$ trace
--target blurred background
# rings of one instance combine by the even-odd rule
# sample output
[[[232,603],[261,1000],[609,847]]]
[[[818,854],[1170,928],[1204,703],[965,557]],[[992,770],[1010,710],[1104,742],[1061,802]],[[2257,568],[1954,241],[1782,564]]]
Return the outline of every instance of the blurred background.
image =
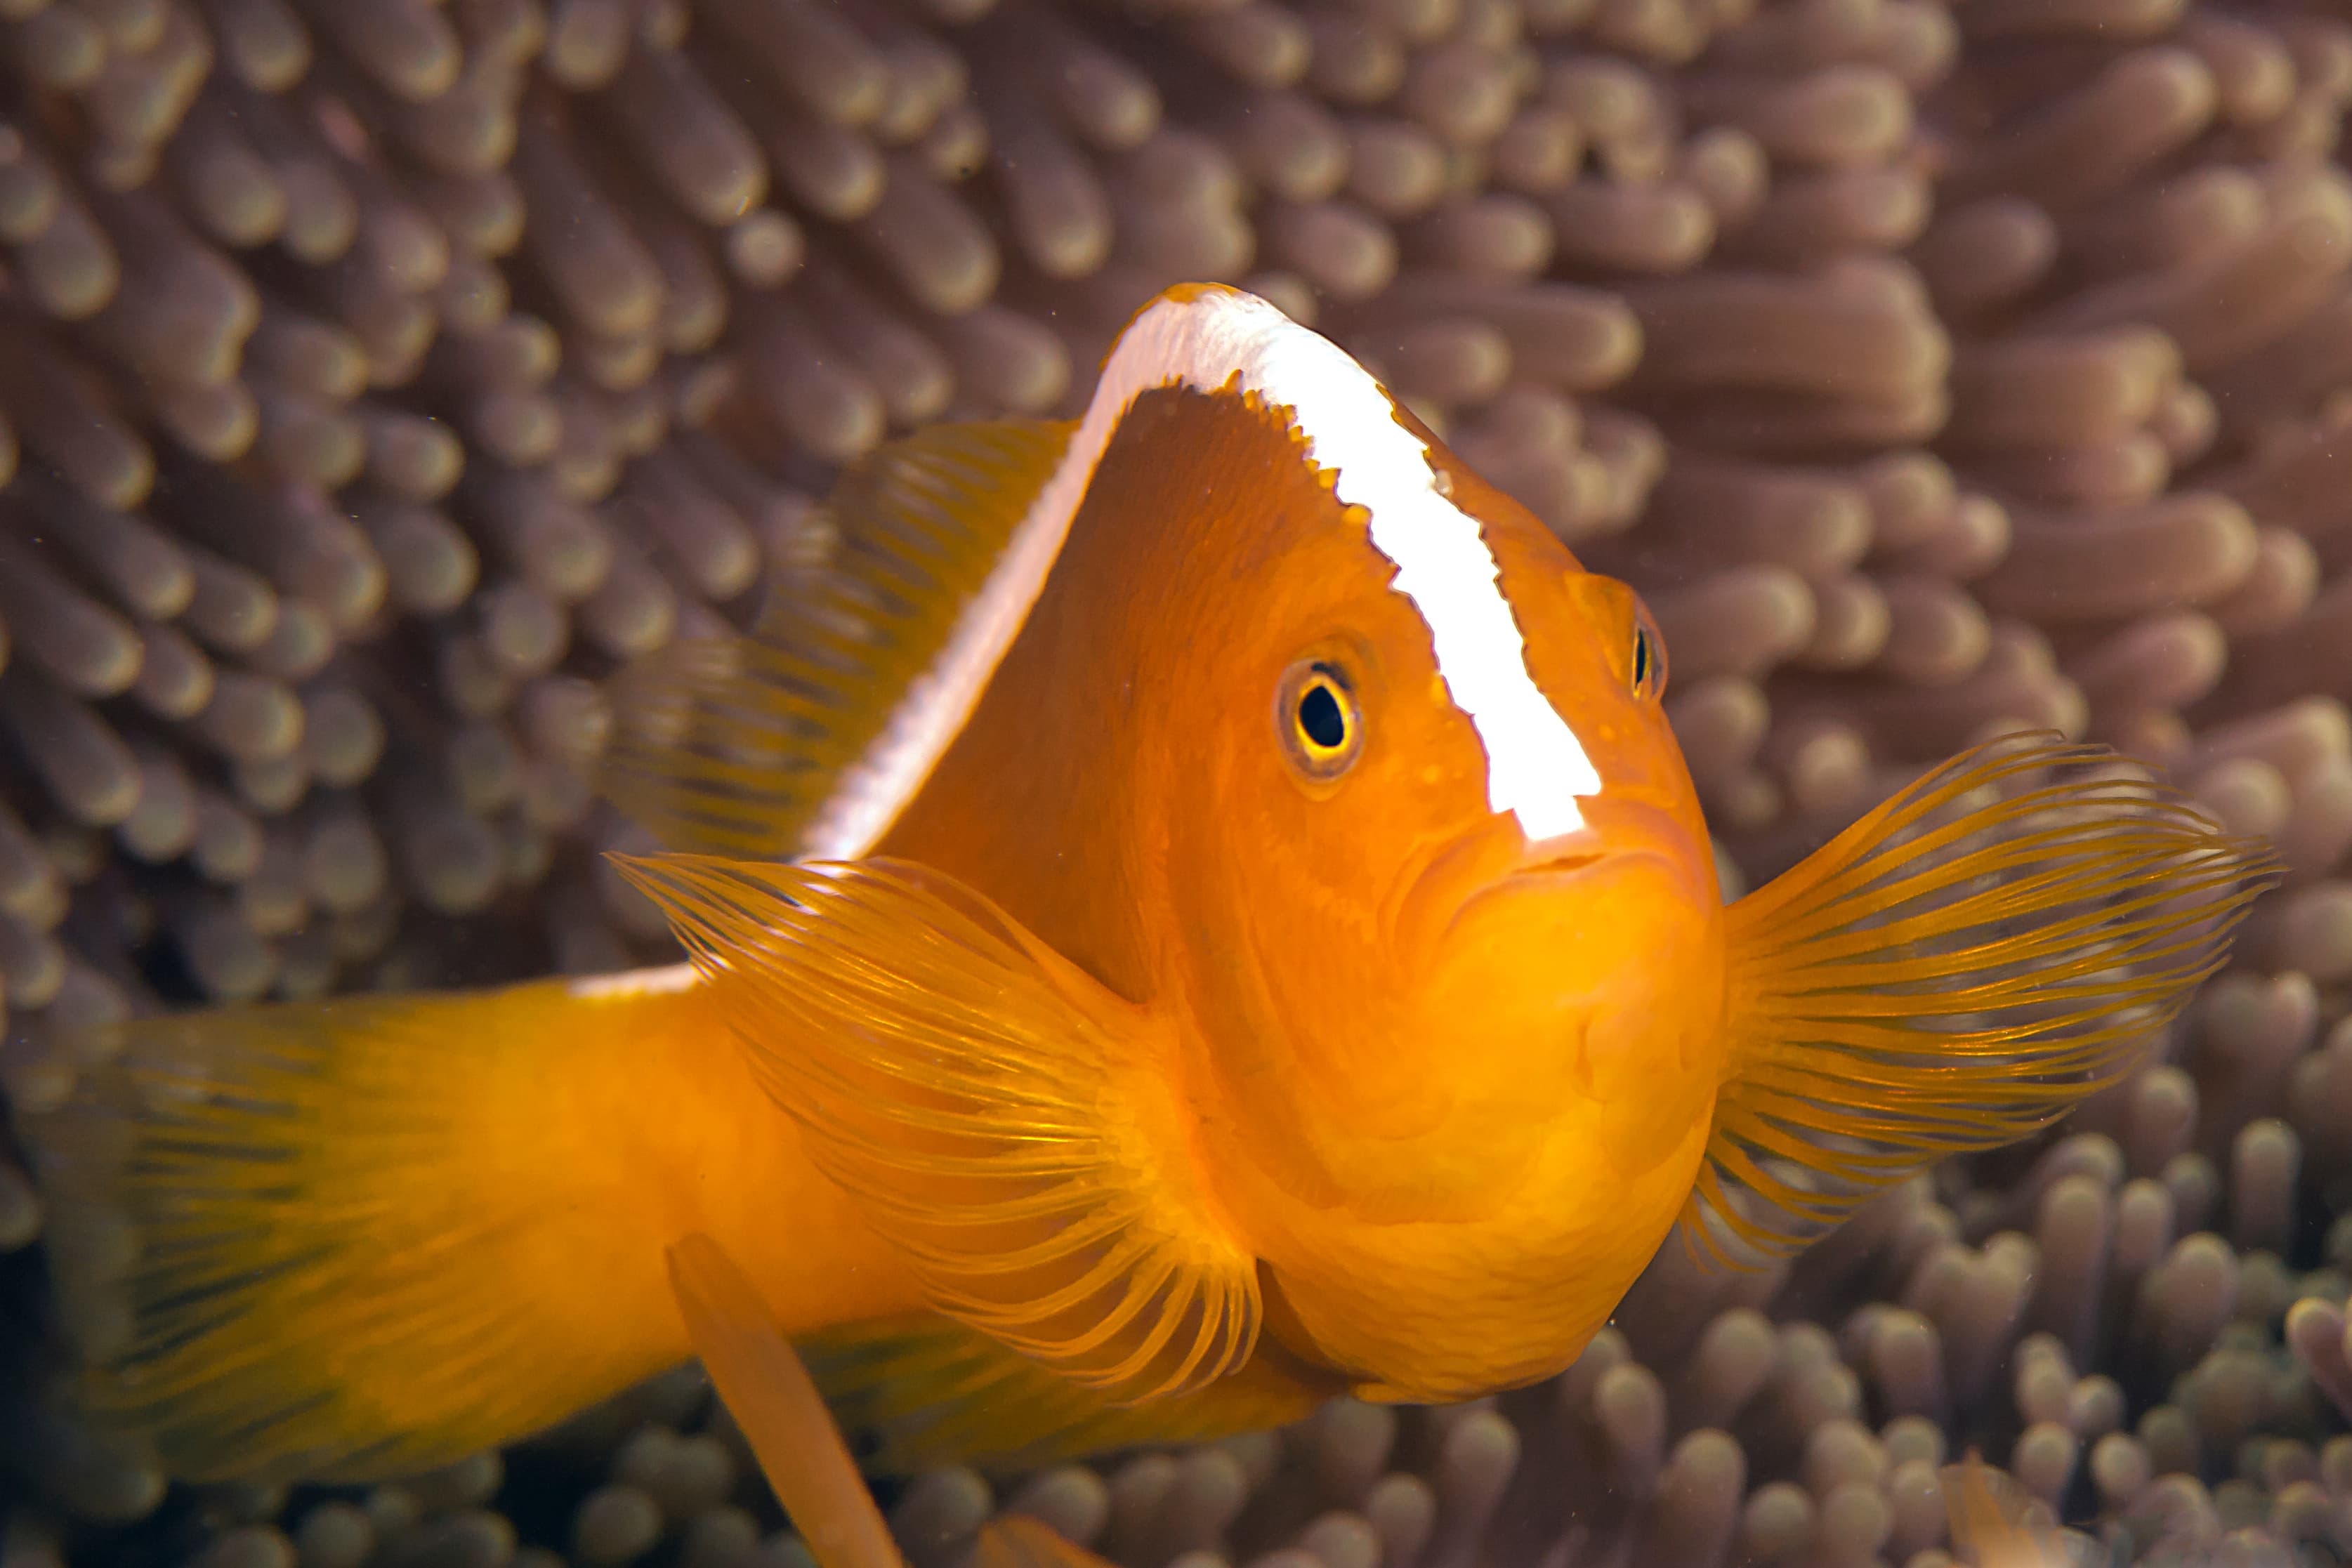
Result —
[[[1554,1384],[1455,1411],[1339,1406],[1296,1431],[991,1484],[951,1470],[887,1493],[917,1568],[954,1563],[992,1509],[1036,1511],[1131,1568],[1937,1563],[1947,1534],[1937,1468],[1972,1447],[2101,1542],[2085,1562],[2340,1563],[2352,1552],[2352,185],[2336,156],[2352,78],[2352,5],[2267,0],[0,0],[0,1084],[20,1106],[64,1093],[78,1028],[157,1006],[611,968],[662,956],[661,921],[601,869],[600,852],[637,842],[586,784],[613,726],[606,683],[629,658],[745,617],[839,463],[931,419],[1074,410],[1124,315],[1173,280],[1242,282],[1356,351],[1478,467],[1653,602],[1674,661],[1669,705],[1737,888],[1774,874],[1917,768],[1990,732],[2050,726],[2165,763],[2233,827],[2273,836],[2294,869],[2156,1063],[2033,1147],[1946,1168],[1895,1192],[1790,1269],[1700,1277],[1670,1245],[1609,1333]],[[174,1490],[55,1413],[37,1197],[0,1161],[0,1564],[781,1568],[805,1562],[697,1374],[683,1370],[537,1444],[371,1490]]]

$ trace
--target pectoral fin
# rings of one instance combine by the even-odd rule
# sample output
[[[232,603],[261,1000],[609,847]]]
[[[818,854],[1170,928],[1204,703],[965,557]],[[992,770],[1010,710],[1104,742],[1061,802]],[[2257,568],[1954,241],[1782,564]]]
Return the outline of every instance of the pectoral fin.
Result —
[[[2145,1045],[2226,959],[2231,931],[2281,868],[2266,844],[2226,833],[2193,801],[2104,748],[2023,734],[1991,742],[1934,770],[1729,911],[1731,1075],[1718,1095],[1710,1145],[1693,1198],[1751,1243],[1785,1249],[1836,1221],[1873,1191],[1939,1157],[2022,1138],[2132,1068]],[[1734,1197],[1744,1188],[1770,1212],[1755,1215]],[[1805,1186],[1782,1174],[1793,1165],[1820,1184]]]
[[[1987,1467],[1972,1448],[1961,1464],[1943,1466],[1938,1471],[1952,1544],[1981,1568],[2066,1568],[2074,1560],[2062,1535],[2048,1522],[2049,1509],[2006,1472]]]
[[[1244,1364],[1256,1342],[1262,1310],[1253,1259],[1216,1212],[1193,1161],[1184,1113],[1170,1082],[1173,1042],[1164,1023],[1111,993],[970,890],[924,868],[889,861],[782,865],[677,855],[621,860],[622,871],[666,910],[771,1094],[805,1129],[811,1155],[902,1253],[936,1309],[1114,1401],[1138,1401],[1202,1387]]]

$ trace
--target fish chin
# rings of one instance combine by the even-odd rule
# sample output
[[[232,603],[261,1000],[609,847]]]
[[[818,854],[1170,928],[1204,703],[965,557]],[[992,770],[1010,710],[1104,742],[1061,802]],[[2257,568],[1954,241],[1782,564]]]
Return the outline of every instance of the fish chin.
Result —
[[[1478,976],[1482,983],[1565,1001],[1589,1002],[1623,983],[1627,971],[1646,972],[1685,946],[1681,928],[1708,924],[1683,868],[1668,854],[1645,847],[1544,861],[1504,874],[1464,901],[1448,925],[1436,967],[1440,975]]]

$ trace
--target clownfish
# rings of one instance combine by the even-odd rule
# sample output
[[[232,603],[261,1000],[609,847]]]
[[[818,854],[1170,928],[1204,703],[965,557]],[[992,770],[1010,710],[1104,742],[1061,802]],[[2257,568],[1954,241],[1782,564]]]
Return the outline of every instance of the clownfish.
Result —
[[[2029,737],[1992,742],[1925,775],[1775,881],[1726,906],[1701,807],[1662,706],[1668,653],[1647,611],[1477,475],[1341,349],[1241,291],[1187,285],[1150,301],[1117,339],[1081,418],[935,426],[849,467],[821,510],[824,550],[779,567],[750,632],[674,649],[624,683],[609,793],[665,847],[620,867],[667,915],[688,957],[670,967],[450,995],[357,997],[139,1019],[79,1053],[94,1065],[62,1106],[20,1119],[52,1217],[52,1270],[86,1365],[76,1397],[179,1478],[355,1479],[417,1470],[521,1437],[754,1326],[798,1345],[877,1466],[1020,1459],[1274,1426],[1340,1392],[1385,1402],[1455,1401],[1541,1380],[1571,1363],[1669,1233],[1788,1247],[1930,1159],[2026,1135],[2115,1077],[2226,956],[2228,934],[2276,862],[2102,749]],[[671,1259],[692,1236],[748,1284],[688,1301]]]

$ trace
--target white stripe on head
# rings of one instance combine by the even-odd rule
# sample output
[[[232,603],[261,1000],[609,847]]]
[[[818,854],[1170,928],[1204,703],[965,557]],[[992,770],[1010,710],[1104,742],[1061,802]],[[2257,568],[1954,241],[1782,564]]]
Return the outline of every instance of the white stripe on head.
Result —
[[[1399,422],[1388,393],[1344,350],[1256,297],[1220,286],[1166,293],[1137,314],[1106,359],[1094,395],[1057,467],[1031,505],[986,587],[961,613],[937,665],[910,689],[873,752],[851,771],[808,836],[805,857],[850,859],[867,852],[911,798],[966,720],[1036,600],[1110,440],[1139,395],[1171,384],[1208,392],[1233,387],[1290,411],[1312,462],[1333,472],[1336,498],[1368,512],[1371,544],[1394,565],[1393,586],[1412,602],[1430,632],[1436,669],[1454,704],[1470,719],[1487,757],[1487,800],[1496,812],[1513,812],[1529,840],[1550,838],[1584,825],[1576,797],[1599,792],[1601,780],[1580,740],[1537,685],[1526,661],[1526,644],[1477,523],[1442,493],[1427,445]]]
[[[1203,337],[1211,376],[1238,373],[1242,386],[1269,403],[1287,406],[1316,465],[1333,471],[1335,497],[1369,513],[1370,542],[1395,565],[1394,588],[1412,601],[1430,632],[1437,671],[1455,706],[1469,717],[1488,757],[1488,803],[1496,812],[1514,812],[1528,839],[1543,840],[1583,826],[1576,797],[1599,792],[1602,783],[1583,746],[1532,677],[1522,632],[1500,585],[1500,566],[1484,541],[1480,525],[1443,493],[1428,446],[1400,421],[1388,392],[1343,350],[1252,296],[1205,294],[1191,304],[1192,316],[1209,319]]]

